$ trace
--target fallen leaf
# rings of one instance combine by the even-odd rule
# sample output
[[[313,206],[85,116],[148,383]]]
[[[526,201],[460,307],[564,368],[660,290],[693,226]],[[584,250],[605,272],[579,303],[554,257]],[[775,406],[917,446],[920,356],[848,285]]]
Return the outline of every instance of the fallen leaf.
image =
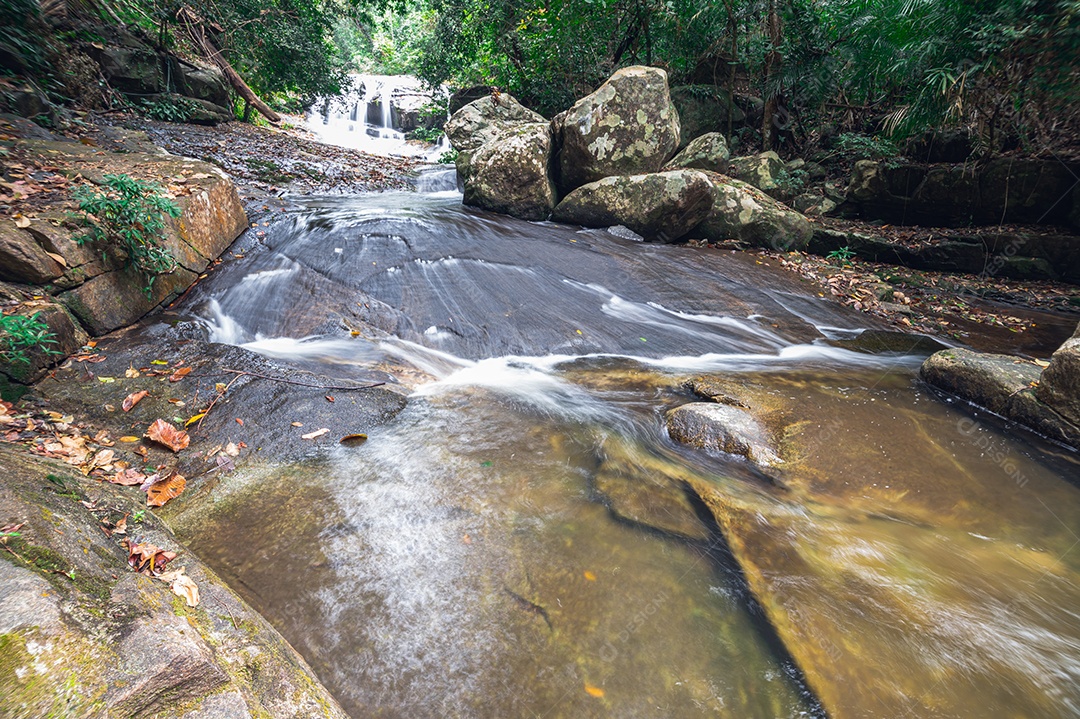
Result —
[[[206,414],[204,411],[203,413],[199,413],[191,417],[186,421],[184,426],[187,427],[197,422],[203,418]]]
[[[163,360],[155,359],[157,360],[152,360],[151,363],[153,365],[163,366],[167,366],[168,362]]]
[[[230,441],[225,447],[224,450],[225,454],[231,457],[237,457],[239,454],[239,449],[236,444]]]
[[[170,584],[173,593],[185,599],[188,607],[196,607],[199,603],[199,589],[196,583],[189,577],[185,574],[185,569],[182,567],[176,570],[163,573],[157,578]]]
[[[303,427],[303,423],[294,421],[294,422],[291,423],[291,426],[296,427]]]
[[[30,219],[23,216],[19,216],[14,220],[17,227],[22,228],[28,228],[31,224]]]
[[[137,378],[141,376],[139,370],[132,367],[129,367],[125,372],[125,378]]]
[[[192,367],[188,366],[177,369],[171,374],[168,381],[173,383],[178,382],[191,373]]]
[[[95,454],[91,463],[91,467],[102,467],[111,463],[116,455],[112,449],[104,449],[99,451]]]
[[[605,696],[605,691],[598,687],[590,685],[586,683],[584,686],[585,691],[592,697],[601,698]]]
[[[157,419],[147,430],[145,437],[150,440],[165,446],[175,453],[189,446],[190,438],[186,432],[177,429],[162,419]]]
[[[120,472],[113,477],[107,478],[108,482],[124,486],[134,486],[143,484],[146,478],[145,474],[133,468],[129,468]]]
[[[182,475],[174,474],[153,484],[147,489],[147,505],[153,507],[158,507],[162,506],[172,499],[178,497],[184,490],[186,486],[186,480]]]
[[[140,437],[134,436],[129,435],[120,437],[119,441],[123,443],[135,443],[140,441]]]
[[[128,565],[138,573],[148,573],[156,575],[163,571],[167,563],[178,555],[174,552],[166,551],[150,543],[141,543],[133,544],[129,540],[125,543],[129,552]]]
[[[128,412],[139,402],[150,393],[146,390],[143,390],[129,394],[123,401],[121,407],[124,412]]]
[[[45,253],[63,267],[67,269],[68,265],[67,262],[63,256],[58,254],[46,251]]]
[[[243,420],[239,418],[235,418],[235,421],[238,425],[242,426],[244,425],[244,421]]]
[[[328,401],[332,403],[335,401],[334,397],[330,395],[326,395],[325,398]]]
[[[583,574],[584,578],[588,581],[596,581],[596,576],[593,572],[586,570]]]
[[[338,441],[342,444],[348,444],[352,445],[357,444],[361,444],[367,440],[367,435],[362,433],[358,433],[354,434],[350,434],[343,437]]]
[[[323,428],[307,434],[301,435],[301,438],[305,440],[312,440],[329,433],[331,431],[327,428]]]

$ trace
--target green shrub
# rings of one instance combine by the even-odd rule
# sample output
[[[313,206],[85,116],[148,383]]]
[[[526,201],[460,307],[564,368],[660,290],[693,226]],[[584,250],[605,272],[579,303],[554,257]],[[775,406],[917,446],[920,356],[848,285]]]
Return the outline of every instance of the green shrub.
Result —
[[[855,133],[841,133],[836,140],[836,150],[842,156],[851,160],[880,160],[894,158],[899,155],[900,151],[896,144],[883,138]]]
[[[47,323],[40,318],[40,312],[29,316],[16,314],[0,315],[0,361],[13,365],[28,365],[30,361],[27,350],[39,349],[50,355],[60,354],[51,345],[56,343],[54,332],[50,332]]]
[[[443,130],[440,128],[431,128],[419,127],[406,134],[406,139],[417,140],[434,144],[443,136]]]
[[[79,187],[74,194],[79,210],[84,213],[83,222],[89,229],[88,233],[78,238],[80,244],[91,242],[105,243],[124,254],[127,262],[145,275],[148,281],[144,289],[148,298],[152,296],[152,285],[158,275],[171,273],[177,266],[176,260],[170,252],[159,244],[166,230],[165,217],[180,217],[180,209],[173,201],[164,195],[161,187],[154,183],[142,181],[124,174],[116,175],[108,174],[103,176],[104,188],[101,192],[88,187]]]
[[[450,149],[440,155],[437,161],[441,164],[455,164],[458,154],[458,150],[454,149]]]
[[[141,105],[141,111],[146,117],[157,120],[177,123],[181,123],[189,121],[198,107],[192,100],[178,95],[162,95],[154,99],[143,99]]]

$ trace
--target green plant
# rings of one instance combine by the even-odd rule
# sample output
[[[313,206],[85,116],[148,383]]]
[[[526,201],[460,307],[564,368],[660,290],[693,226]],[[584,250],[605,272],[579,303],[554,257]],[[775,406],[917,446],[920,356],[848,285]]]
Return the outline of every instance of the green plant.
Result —
[[[440,155],[437,161],[441,164],[454,164],[458,156],[458,150],[454,149],[450,149]]]
[[[76,189],[74,194],[79,210],[84,212],[83,223],[90,228],[88,233],[77,238],[81,245],[87,242],[106,242],[123,252],[129,265],[136,267],[149,280],[143,290],[149,299],[152,295],[152,285],[158,275],[171,273],[177,266],[176,260],[168,249],[159,244],[166,230],[166,217],[178,218],[181,213],[179,207],[165,195],[163,189],[157,184],[136,179],[124,174],[103,176],[104,191],[97,191],[86,186]]]
[[[135,523],[141,523],[144,521],[146,514],[146,510],[142,509],[138,509],[133,512],[132,518]]]
[[[141,103],[141,110],[144,115],[152,119],[170,122],[181,123],[190,120],[198,106],[190,99],[177,95],[161,95],[154,99],[143,99]]]
[[[784,166],[773,179],[780,190],[788,194],[793,195],[797,194],[807,186],[809,179],[809,174],[806,170],[800,169],[790,170]]]
[[[855,257],[855,253],[849,246],[845,246],[827,253],[826,259],[833,262],[838,262],[842,265],[850,264],[850,260]]]
[[[434,144],[443,136],[443,130],[440,128],[431,128],[419,127],[406,134],[406,139],[417,140]]]
[[[39,349],[49,355],[59,354],[59,352],[48,345],[56,344],[54,333],[50,332],[47,323],[40,318],[40,312],[29,316],[16,314],[0,315],[0,360],[7,363],[28,365],[30,361],[27,350]]]
[[[860,160],[864,159],[875,160],[894,158],[900,154],[900,150],[895,143],[883,138],[855,133],[841,133],[836,140],[836,150],[841,156],[851,160]]]

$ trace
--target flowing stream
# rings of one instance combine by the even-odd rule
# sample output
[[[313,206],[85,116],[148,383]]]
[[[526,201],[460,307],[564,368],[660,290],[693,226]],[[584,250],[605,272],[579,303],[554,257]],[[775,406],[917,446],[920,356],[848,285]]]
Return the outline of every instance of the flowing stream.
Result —
[[[872,324],[753,255],[638,243],[605,231],[520,221],[464,208],[449,176],[427,183],[428,192],[307,200],[267,230],[266,240],[195,287],[181,309],[200,323],[208,337],[343,377],[393,373],[412,388],[408,407],[359,446],[334,446],[321,459],[290,465],[252,464],[217,484],[208,501],[172,509],[172,520],[197,550],[282,631],[354,717],[720,717],[1080,716],[1080,465],[1075,454],[935,396],[916,378],[926,351],[914,338],[887,353],[858,352],[858,336]],[[677,445],[666,435],[664,411],[695,399],[686,381],[705,375],[751,397],[766,413],[787,461],[778,475],[769,476],[740,457]]]

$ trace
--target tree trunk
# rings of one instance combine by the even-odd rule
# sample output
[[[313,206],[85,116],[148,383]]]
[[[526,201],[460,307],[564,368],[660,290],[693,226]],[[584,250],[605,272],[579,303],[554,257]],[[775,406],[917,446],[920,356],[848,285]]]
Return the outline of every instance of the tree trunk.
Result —
[[[775,128],[776,114],[778,105],[779,89],[776,85],[781,58],[779,50],[782,38],[781,23],[777,4],[780,0],[769,0],[768,5],[766,23],[770,49],[766,57],[765,74],[765,100],[762,127],[762,140],[763,150],[770,150],[774,148],[776,137]]]
[[[248,104],[252,106],[271,122],[276,123],[281,122],[281,117],[256,96],[251,89],[225,59],[216,43],[207,34],[202,19],[192,10],[186,6],[182,6],[177,12],[177,19],[185,25],[192,39],[206,57],[214,63],[222,72],[232,87]]]

